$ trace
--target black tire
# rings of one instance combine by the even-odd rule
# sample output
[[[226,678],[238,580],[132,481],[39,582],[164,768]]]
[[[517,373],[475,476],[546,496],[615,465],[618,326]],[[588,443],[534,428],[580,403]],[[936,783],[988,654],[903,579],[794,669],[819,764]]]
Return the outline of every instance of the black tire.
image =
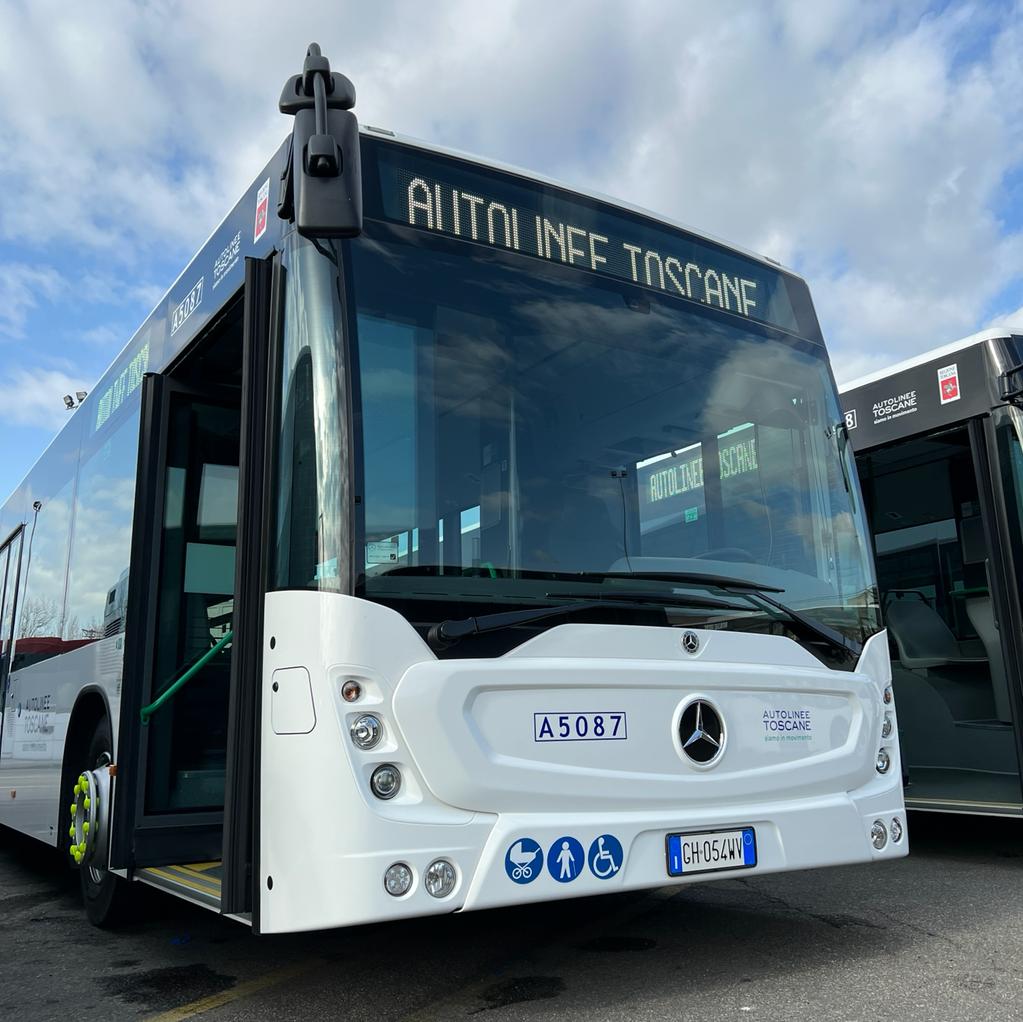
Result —
[[[126,918],[128,906],[128,883],[116,875],[105,870],[82,865],[79,869],[83,901],[87,917],[92,924],[101,928],[113,928]],[[74,785],[81,767],[91,769],[112,762],[112,741],[110,725],[105,715],[95,725],[84,763],[73,766],[73,772],[70,777],[70,787]]]

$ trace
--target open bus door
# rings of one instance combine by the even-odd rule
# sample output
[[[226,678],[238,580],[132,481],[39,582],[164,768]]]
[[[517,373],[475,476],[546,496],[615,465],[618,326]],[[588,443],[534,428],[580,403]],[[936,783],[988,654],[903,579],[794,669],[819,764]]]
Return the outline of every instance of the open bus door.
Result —
[[[252,884],[256,818],[252,808],[258,774],[257,732],[266,542],[268,421],[275,294],[282,280],[278,261],[248,260],[243,298],[230,306],[167,375],[148,375],[143,383],[141,433],[129,597],[111,866],[130,870],[136,877],[229,914],[244,915],[253,911]]]

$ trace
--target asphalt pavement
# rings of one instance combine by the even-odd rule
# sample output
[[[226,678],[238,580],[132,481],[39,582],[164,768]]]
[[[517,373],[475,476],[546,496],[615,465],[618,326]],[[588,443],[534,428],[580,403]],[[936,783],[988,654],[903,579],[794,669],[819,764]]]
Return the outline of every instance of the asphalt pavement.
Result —
[[[886,864],[717,881],[694,886],[300,935],[256,937],[239,924],[137,885],[137,919],[114,934],[89,927],[79,906],[76,881],[49,850],[0,828],[0,1018],[12,1022],[147,1019],[223,1022],[230,1020],[448,1020],[481,1014],[484,1022],[508,1020],[879,1020],[1005,1020],[1023,1018],[1023,821],[918,815],[910,820],[911,856]]]

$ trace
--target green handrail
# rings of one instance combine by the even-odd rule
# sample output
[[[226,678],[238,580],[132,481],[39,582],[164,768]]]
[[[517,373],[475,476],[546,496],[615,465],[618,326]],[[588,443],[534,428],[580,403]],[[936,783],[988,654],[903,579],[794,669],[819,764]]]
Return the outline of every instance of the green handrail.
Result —
[[[223,637],[166,689],[150,704],[142,708],[140,712],[142,725],[148,725],[150,718],[214,657],[233,639],[233,630],[229,629]]]

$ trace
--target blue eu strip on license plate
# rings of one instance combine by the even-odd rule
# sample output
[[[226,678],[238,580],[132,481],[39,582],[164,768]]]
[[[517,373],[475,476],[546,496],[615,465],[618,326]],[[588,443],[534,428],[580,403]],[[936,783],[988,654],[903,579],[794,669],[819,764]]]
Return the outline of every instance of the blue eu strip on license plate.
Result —
[[[740,829],[693,833],[674,833],[666,836],[667,874],[674,877],[712,871],[749,868],[757,866],[757,851],[755,831],[751,826]]]

